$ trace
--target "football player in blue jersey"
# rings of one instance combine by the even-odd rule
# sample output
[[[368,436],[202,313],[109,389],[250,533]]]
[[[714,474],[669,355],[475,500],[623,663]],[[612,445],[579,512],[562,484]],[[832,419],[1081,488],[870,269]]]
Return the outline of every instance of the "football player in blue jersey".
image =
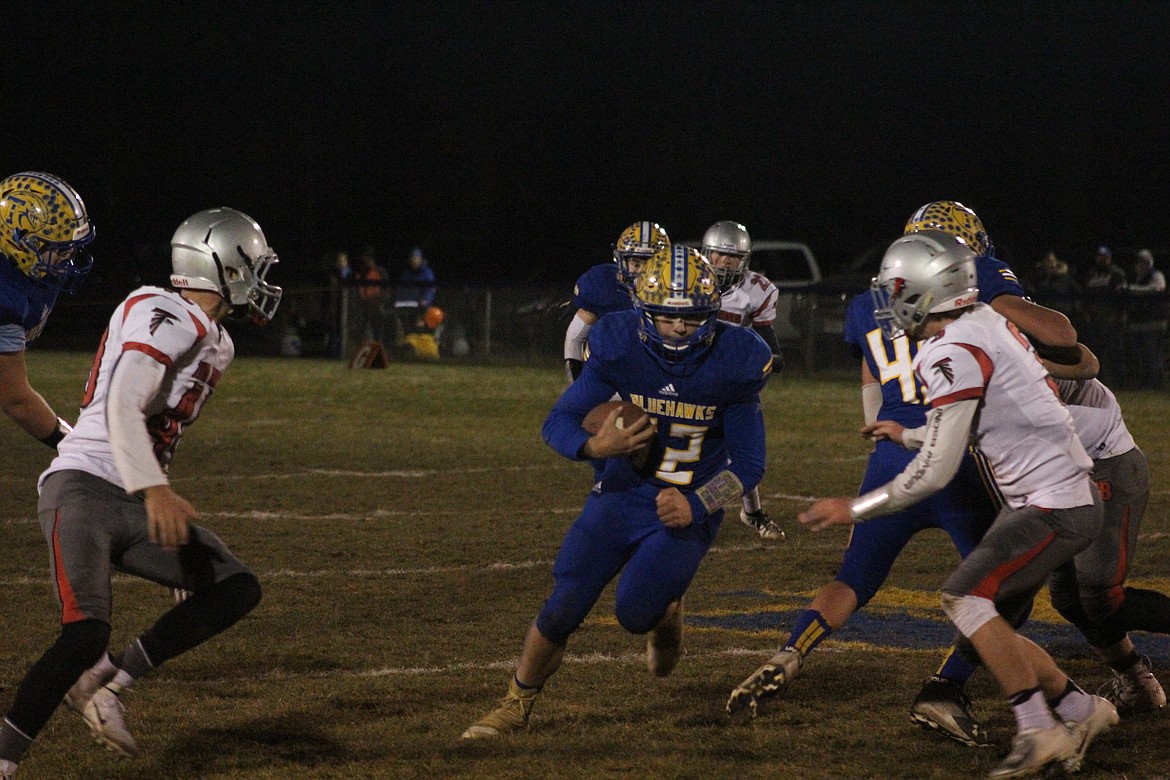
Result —
[[[765,434],[759,394],[771,371],[772,351],[751,329],[729,326],[716,320],[720,305],[715,272],[695,248],[661,247],[647,263],[636,284],[635,311],[612,314],[599,320],[589,337],[589,353],[582,374],[557,401],[543,425],[543,438],[559,453],[572,460],[608,459],[602,474],[564,538],[553,568],[554,588],[527,632],[519,664],[501,704],[465,730],[463,738],[497,737],[526,727],[533,705],[545,683],[560,666],[568,640],[594,606],[607,584],[618,576],[615,611],[619,624],[633,634],[647,634],[647,664],[655,676],[670,675],[682,652],[682,599],[723,520],[724,505],[738,501],[762,479],[765,461]],[[624,429],[617,428],[618,409],[611,413],[594,436],[580,427],[587,413],[616,394],[649,413]],[[637,471],[627,456],[656,441],[655,457]]]
[[[54,175],[38,172],[21,172],[0,181],[0,289],[0,408],[31,435],[53,448],[71,428],[29,383],[25,359],[26,346],[39,336],[61,291],[72,293],[90,271],[93,261],[87,249],[95,234],[83,201],[73,187]]]
[[[584,349],[590,331],[599,318],[609,313],[632,310],[635,283],[645,264],[658,249],[670,246],[670,240],[666,232],[655,222],[641,221],[630,225],[621,234],[613,249],[613,262],[592,266],[577,280],[571,302],[576,312],[567,329],[564,344],[564,360],[567,379],[572,382],[579,376],[584,364]]]
[[[920,503],[867,524],[855,526],[836,577],[824,586],[797,617],[782,649],[733,691],[725,708],[735,721],[751,719],[798,675],[810,653],[872,599],[888,576],[896,558],[914,534],[931,527],[946,531],[961,556],[968,555],[995,517],[998,507],[985,488],[978,460],[969,453],[949,487]],[[905,235],[933,229],[963,238],[975,251],[980,302],[986,303],[1046,348],[1046,355],[1064,365],[1053,365],[1070,378],[1095,375],[1097,359],[1076,340],[1076,334],[1065,315],[1030,302],[1009,266],[992,255],[992,245],[980,219],[970,209],[954,201],[936,201],[916,210],[904,228]],[[874,305],[869,291],[854,297],[847,314],[844,338],[860,362],[862,404],[865,423],[890,419],[910,428],[925,424],[926,414],[921,387],[910,367],[918,344],[904,335],[892,341],[885,338],[874,317]],[[976,668],[959,654],[951,651],[936,674],[928,679],[912,705],[912,720],[970,746],[986,746],[992,744],[973,715],[963,687]],[[883,484],[902,471],[917,453],[892,442],[879,440],[868,460],[861,493]]]

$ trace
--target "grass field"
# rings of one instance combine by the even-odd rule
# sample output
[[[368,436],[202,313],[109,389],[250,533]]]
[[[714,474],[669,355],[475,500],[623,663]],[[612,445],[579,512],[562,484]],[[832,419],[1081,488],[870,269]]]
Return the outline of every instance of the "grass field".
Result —
[[[567,661],[538,702],[529,733],[498,741],[461,744],[458,735],[502,695],[526,628],[551,586],[551,563],[591,484],[589,467],[564,460],[540,441],[539,426],[564,382],[559,369],[396,364],[385,370],[350,371],[340,361],[239,359],[181,446],[171,473],[175,486],[203,512],[203,518],[261,578],[266,596],[256,611],[231,631],[160,668],[127,696],[128,718],[143,751],[137,759],[121,760],[92,744],[79,718],[62,708],[21,764],[20,780],[57,779],[512,777],[781,778],[944,778],[983,776],[1005,752],[1013,727],[1006,704],[984,672],[971,681],[976,707],[1000,743],[995,750],[972,751],[919,730],[908,721],[907,708],[923,677],[932,672],[950,635],[934,591],[957,559],[941,532],[920,535],[899,563],[885,593],[817,652],[776,710],[746,728],[726,726],[720,714],[729,690],[775,650],[796,610],[835,572],[846,533],[809,534],[791,519],[813,497],[855,493],[867,447],[857,434],[861,405],[854,381],[776,377],[764,393],[770,458],[762,490],[768,510],[787,521],[788,541],[764,544],[730,516],[687,596],[686,655],[671,678],[655,679],[645,669],[643,638],[628,635],[613,621],[611,589],[569,647]],[[35,519],[35,481],[51,454],[5,419],[0,424],[0,530],[4,641],[0,645],[0,706],[7,708],[19,679],[57,633],[45,546]],[[1132,578],[1170,592],[1166,397],[1131,392],[1120,396],[1132,431],[1150,459],[1155,485]],[[1082,775],[1088,778],[1170,778],[1169,720],[1166,715],[1129,719],[1094,745]],[[1076,635],[1053,614],[1044,597],[1030,630],[1089,691],[1109,678]],[[73,418],[90,356],[32,352],[29,374],[52,404]],[[121,576],[115,583],[114,645],[119,648],[170,605],[164,588]],[[1162,637],[1136,635],[1166,684],[1170,682],[1170,644]]]

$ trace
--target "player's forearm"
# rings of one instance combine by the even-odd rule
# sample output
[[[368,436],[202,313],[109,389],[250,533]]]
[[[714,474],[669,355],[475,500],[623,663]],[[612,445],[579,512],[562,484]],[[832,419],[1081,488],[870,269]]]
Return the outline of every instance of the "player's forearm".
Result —
[[[972,399],[933,409],[928,416],[921,448],[916,456],[900,474],[888,483],[853,500],[851,504],[851,515],[858,522],[898,511],[910,506],[940,490],[952,480],[957,472],[967,447],[972,422],[978,406],[978,399]]]
[[[106,404],[106,415],[112,453],[125,490],[129,493],[135,493],[148,487],[167,484],[168,480],[154,453],[153,443],[146,425],[146,407],[160,388],[166,368],[141,352],[127,351],[119,360],[111,377]]]
[[[758,486],[765,472],[766,464],[766,453],[765,430],[761,406],[757,397],[748,402],[736,403],[728,407],[724,417],[725,437],[728,443],[728,456],[731,463],[726,467],[739,481],[744,492],[748,492]]]

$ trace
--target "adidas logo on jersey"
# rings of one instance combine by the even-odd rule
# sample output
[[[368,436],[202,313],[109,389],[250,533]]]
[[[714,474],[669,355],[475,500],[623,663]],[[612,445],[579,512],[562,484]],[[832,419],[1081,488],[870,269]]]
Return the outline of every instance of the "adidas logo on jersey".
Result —
[[[673,385],[673,383],[668,383],[668,384],[659,389],[658,393],[662,395],[677,396],[678,394]]]

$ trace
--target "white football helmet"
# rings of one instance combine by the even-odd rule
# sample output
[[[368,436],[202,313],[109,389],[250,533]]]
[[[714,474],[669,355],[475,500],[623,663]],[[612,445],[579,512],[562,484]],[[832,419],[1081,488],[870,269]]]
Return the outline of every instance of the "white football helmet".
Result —
[[[272,319],[281,299],[282,288],[266,283],[265,277],[272,264],[278,262],[278,257],[268,244],[260,227],[253,219],[235,209],[220,207],[197,212],[182,223],[171,238],[172,264],[171,284],[177,289],[204,290],[218,293],[233,306],[247,306],[254,319],[262,324]]]
[[[966,307],[977,302],[979,292],[975,267],[976,254],[962,238],[940,231],[928,230],[904,236],[894,241],[884,254],[878,275],[870,284],[876,319],[885,337],[891,339],[904,335],[914,337],[927,315]]]
[[[720,293],[726,293],[741,281],[749,266],[752,247],[752,241],[745,226],[736,221],[718,221],[708,229],[703,237],[701,250],[704,257],[712,263],[716,274]],[[738,264],[724,267],[714,261],[711,255],[712,251],[739,258]]]

